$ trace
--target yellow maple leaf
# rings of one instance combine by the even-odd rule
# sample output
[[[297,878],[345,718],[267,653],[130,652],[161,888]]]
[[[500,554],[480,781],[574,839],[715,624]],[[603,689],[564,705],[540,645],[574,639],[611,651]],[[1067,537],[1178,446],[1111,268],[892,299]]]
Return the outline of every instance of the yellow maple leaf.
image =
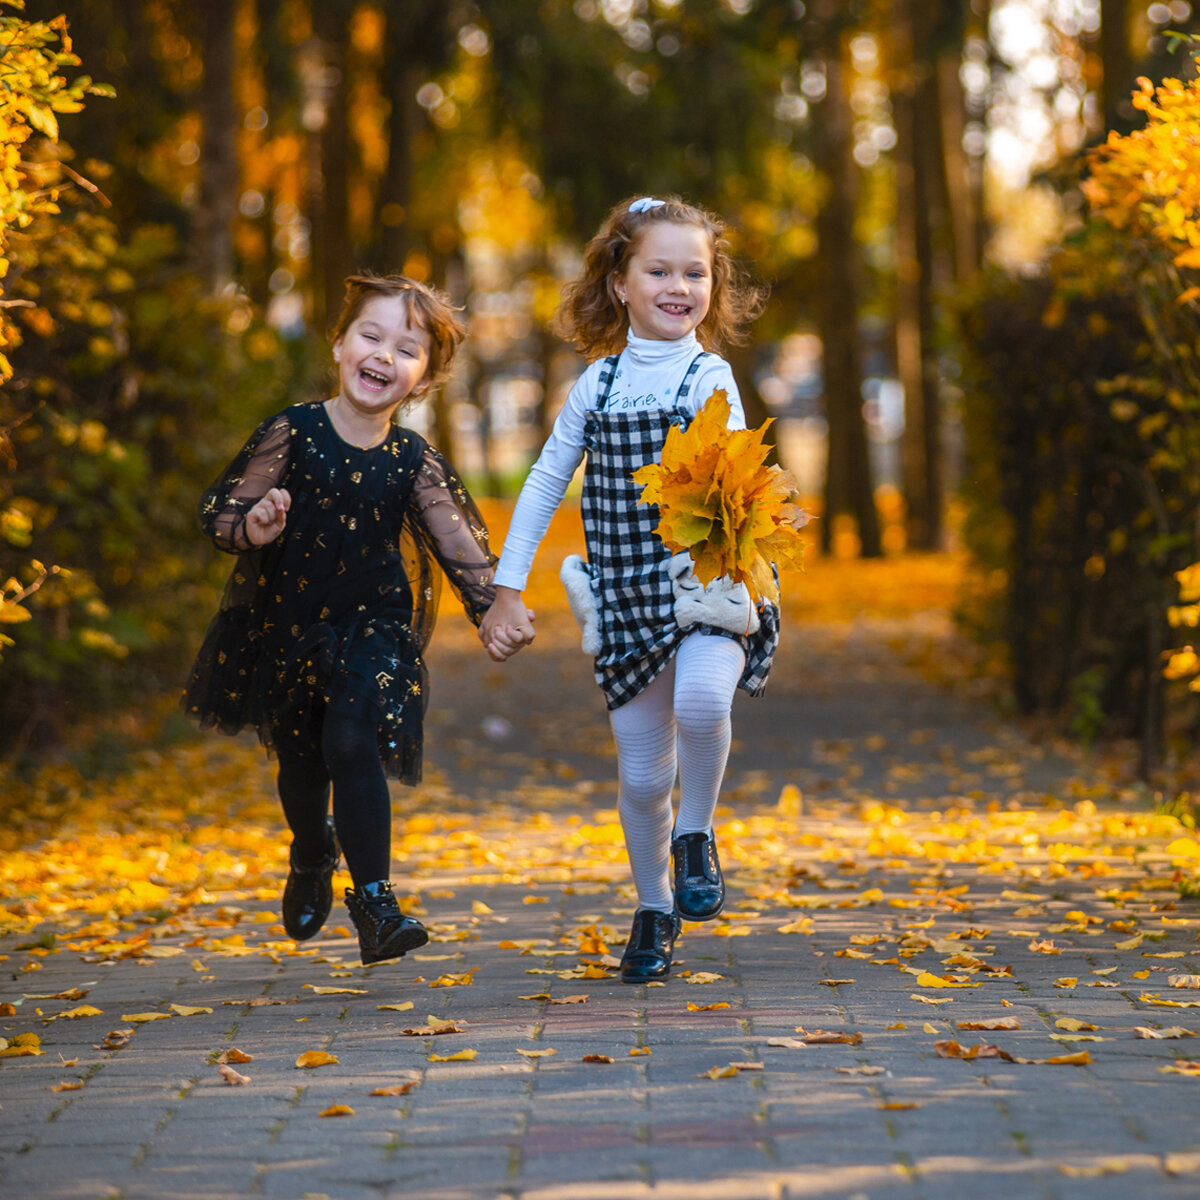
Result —
[[[802,569],[804,545],[797,533],[808,517],[795,502],[797,488],[791,475],[779,467],[765,465],[769,450],[763,439],[771,421],[754,430],[728,430],[729,407],[725,391],[716,389],[685,430],[673,426],[665,439],[660,463],[646,465],[634,473],[633,479],[643,487],[639,502],[659,505],[658,537],[674,552],[689,551],[697,579],[703,586],[722,576],[745,584],[755,600],[779,600],[772,564]]]
[[[295,1068],[313,1068],[326,1065],[336,1065],[339,1061],[335,1055],[323,1050],[310,1050],[299,1055],[295,1063]]]

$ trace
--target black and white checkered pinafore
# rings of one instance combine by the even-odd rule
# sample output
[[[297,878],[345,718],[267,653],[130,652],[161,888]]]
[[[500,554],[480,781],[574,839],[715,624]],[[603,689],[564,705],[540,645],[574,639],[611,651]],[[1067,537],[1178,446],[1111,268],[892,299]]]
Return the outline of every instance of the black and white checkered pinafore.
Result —
[[[595,661],[595,673],[609,709],[616,709],[639,694],[663,669],[685,636],[698,631],[733,638],[746,652],[746,666],[738,685],[754,696],[764,691],[779,634],[779,610],[769,603],[759,608],[760,630],[749,639],[705,625],[678,626],[674,616],[674,596],[667,569],[672,553],[654,533],[660,520],[658,506],[637,503],[642,489],[631,477],[641,466],[659,462],[666,435],[673,424],[686,429],[692,415],[681,408],[705,353],[694,357],[677,392],[676,408],[614,412],[607,409],[619,356],[607,358],[598,380],[599,395],[596,407],[587,414],[583,438],[587,455],[581,507],[589,564],[600,613],[601,650]]]

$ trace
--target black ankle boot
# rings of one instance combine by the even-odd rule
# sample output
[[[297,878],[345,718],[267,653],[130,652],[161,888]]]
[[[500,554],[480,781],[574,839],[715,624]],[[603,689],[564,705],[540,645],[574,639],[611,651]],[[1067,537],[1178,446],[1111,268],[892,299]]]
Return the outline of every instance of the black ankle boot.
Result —
[[[357,889],[345,889],[345,902],[358,932],[361,960],[364,965],[400,956],[428,942],[428,932],[420,922],[403,914],[392,892],[390,882],[383,880],[360,885]]]
[[[282,900],[283,923],[289,936],[298,941],[309,939],[320,930],[328,918],[333,902],[332,877],[340,857],[332,820],[326,822],[326,854],[314,864],[297,863],[294,846],[290,856],[290,868]]]
[[[631,935],[620,964],[620,976],[623,983],[639,983],[669,974],[674,943],[682,925],[677,915],[647,909],[640,909],[635,912]]]
[[[710,833],[694,832],[673,838],[671,845],[676,911],[687,920],[700,921],[714,918],[721,912],[725,899],[725,888],[714,838]]]

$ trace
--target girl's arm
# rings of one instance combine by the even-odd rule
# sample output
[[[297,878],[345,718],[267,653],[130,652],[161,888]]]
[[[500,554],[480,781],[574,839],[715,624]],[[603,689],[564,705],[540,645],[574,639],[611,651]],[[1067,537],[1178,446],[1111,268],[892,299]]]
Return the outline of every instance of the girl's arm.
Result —
[[[490,549],[487,530],[481,515],[462,482],[444,457],[434,448],[427,446],[412,490],[417,534],[442,568],[472,623],[477,627],[495,598],[494,571],[496,560]]]
[[[595,379],[599,368],[592,364],[571,389],[566,402],[555,421],[552,431],[523,485],[513,512],[496,575],[496,585],[519,592],[524,588],[539,545],[583,457],[584,449],[584,431],[588,404],[595,393]]]
[[[572,388],[551,433],[523,485],[512,515],[496,577],[496,600],[480,627],[480,637],[493,658],[512,652],[511,645],[533,641],[532,611],[527,608],[521,595],[538,548],[582,458],[584,450],[584,431],[588,399],[594,395],[597,369],[588,368]]]
[[[199,510],[201,523],[218,548],[229,553],[240,553],[272,540],[282,531],[290,496],[278,486],[285,477],[290,458],[291,425],[286,415],[278,415],[260,425],[218,481],[205,492]],[[252,511],[256,511],[254,537],[248,536],[247,521]],[[266,506],[273,511],[269,520]]]
[[[730,411],[727,427],[732,430],[746,428],[746,420],[738,388],[729,363],[721,357],[715,356],[704,359],[691,387],[689,398],[694,412],[699,412],[714,390],[719,389],[726,391]]]

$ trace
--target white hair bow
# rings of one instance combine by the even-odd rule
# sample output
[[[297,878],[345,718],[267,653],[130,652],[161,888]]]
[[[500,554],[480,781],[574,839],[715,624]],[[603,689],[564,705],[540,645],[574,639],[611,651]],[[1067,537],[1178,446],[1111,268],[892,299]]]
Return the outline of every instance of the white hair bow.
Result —
[[[629,207],[628,211],[631,213],[641,213],[666,204],[664,200],[657,199],[650,197],[644,197],[634,201]]]

